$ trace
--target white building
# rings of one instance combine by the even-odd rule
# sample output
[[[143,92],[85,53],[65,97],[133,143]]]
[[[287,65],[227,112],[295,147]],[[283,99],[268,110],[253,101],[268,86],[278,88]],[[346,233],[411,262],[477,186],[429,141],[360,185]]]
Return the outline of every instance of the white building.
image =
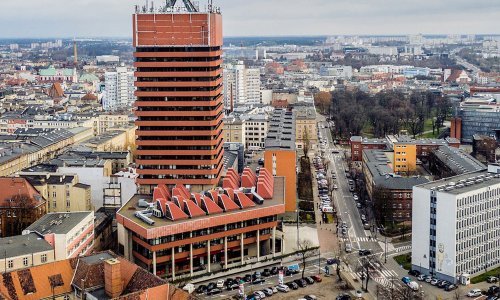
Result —
[[[462,277],[474,276],[500,266],[500,169],[490,168],[490,172],[486,171],[473,172],[413,187],[412,232],[412,268],[426,274],[431,274],[440,279],[455,282]]]
[[[132,71],[128,71],[126,67],[117,67],[115,72],[105,72],[105,95],[103,99],[103,108],[106,110],[111,111],[115,110],[119,108],[124,108],[132,106],[136,98],[134,94],[135,90],[134,83],[134,74]]]
[[[256,150],[264,147],[267,136],[269,120],[266,114],[246,114],[239,117],[244,121],[245,144],[246,142],[245,149],[250,150]]]
[[[80,256],[85,255],[91,252],[94,244],[94,211],[78,212],[54,213],[50,213],[45,215],[32,224],[22,232],[23,236],[32,233],[36,233],[44,238],[48,243],[54,247],[55,259],[57,261]]]
[[[236,64],[228,64],[224,66],[224,103],[227,110],[231,107],[231,101],[234,105],[239,104],[256,104],[261,103],[260,87],[261,87],[260,75],[261,71],[257,68],[247,68],[241,61]]]

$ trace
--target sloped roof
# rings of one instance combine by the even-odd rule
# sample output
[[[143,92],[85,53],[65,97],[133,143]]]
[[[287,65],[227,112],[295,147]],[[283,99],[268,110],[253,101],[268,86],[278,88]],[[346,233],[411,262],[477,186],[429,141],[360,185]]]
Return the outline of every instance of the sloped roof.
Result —
[[[184,200],[184,212],[190,216],[191,218],[196,217],[203,216],[207,214],[198,206],[191,200]]]
[[[211,214],[222,213],[223,211],[218,205],[209,198],[207,197],[203,197],[201,201],[201,208],[206,211],[207,214]]]
[[[166,204],[166,214],[165,214],[167,218],[173,221],[185,219],[189,218],[188,217],[188,215],[181,210],[177,205],[172,202],[167,201],[165,204]]]
[[[11,205],[15,206],[15,202],[10,203],[10,200],[20,196],[28,196],[31,200],[31,204],[35,207],[45,202],[43,198],[33,186],[24,178],[8,178],[4,177],[0,179],[0,192],[1,190],[0,199],[0,207],[8,207]]]
[[[240,207],[226,195],[222,194],[223,195],[219,195],[218,205],[223,207],[224,211],[229,211],[238,210]]]
[[[235,203],[239,205],[239,206],[243,208],[254,207],[256,204],[246,196],[243,192],[239,191],[235,191]]]

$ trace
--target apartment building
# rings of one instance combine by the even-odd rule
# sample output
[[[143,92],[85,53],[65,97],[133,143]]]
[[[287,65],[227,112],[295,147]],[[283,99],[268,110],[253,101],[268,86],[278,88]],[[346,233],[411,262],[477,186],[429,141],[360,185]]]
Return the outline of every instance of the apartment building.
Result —
[[[296,111],[296,131],[295,135],[296,139],[296,146],[297,150],[302,150],[304,146],[306,139],[310,145],[310,149],[316,149],[318,144],[318,140],[316,118],[316,112],[314,108],[310,107],[304,107],[302,108],[293,109]]]
[[[76,257],[90,253],[93,247],[94,241],[94,211],[76,212],[52,213],[48,213],[23,230],[22,234],[25,235],[32,233],[36,233],[52,245],[55,255],[55,260],[63,260],[69,258]]]
[[[412,268],[420,271],[424,274],[431,274],[440,279],[455,282],[463,277],[468,278],[500,266],[500,168],[492,168],[488,170],[468,173],[413,187],[414,198],[412,216]]]
[[[245,126],[243,121],[238,117],[229,116],[229,117],[224,118],[224,127],[223,131],[224,135],[224,142],[235,143],[240,143],[244,145],[246,144]]]
[[[231,110],[235,105],[252,104],[256,104],[261,103],[260,88],[261,88],[260,69],[256,68],[247,68],[242,60],[237,62],[237,63],[224,65],[223,78],[224,76],[224,105],[227,110]]]
[[[58,212],[85,211],[90,211],[94,209],[91,201],[91,186],[79,182],[79,178],[76,174],[70,175],[45,172],[40,173],[30,172],[20,172],[19,176],[26,179],[30,184],[34,186],[39,193],[47,200],[47,213]]]
[[[267,115],[263,114],[247,114],[239,117],[244,120],[245,140],[245,148],[248,150],[259,150],[264,148],[267,135],[269,127],[269,119]]]
[[[360,136],[353,136],[350,138],[351,154],[351,161],[363,161],[362,153],[363,155],[363,150],[368,149],[387,149],[387,141],[384,139],[372,139],[364,138]]]
[[[53,247],[45,240],[40,238],[39,234],[33,233],[23,235],[18,235],[4,238],[0,238],[0,259],[0,273],[11,272],[17,270],[54,262],[55,260]]]
[[[24,178],[13,178],[0,177],[0,237],[7,237],[21,234],[22,230],[46,214],[46,201],[38,191]]]
[[[467,173],[484,170],[488,167],[475,158],[460,149],[448,146],[440,146],[439,148],[431,152],[427,160],[428,168],[435,177],[435,179],[450,177]]]
[[[180,183],[191,186],[200,191],[213,187],[219,182],[223,168],[223,137],[222,132],[224,111],[223,107],[222,44],[222,14],[211,5],[207,11],[201,11],[192,5],[187,9],[172,9],[145,11],[137,9],[133,17],[133,40],[136,74],[136,104],[137,145],[138,183],[143,192],[151,193],[158,184],[174,185]],[[156,30],[151,32],[153,26]]]
[[[107,111],[112,111],[129,107],[131,108],[136,98],[134,94],[135,90],[134,81],[134,72],[127,69],[127,67],[117,67],[114,72],[105,72],[105,95],[103,99],[103,109]]]

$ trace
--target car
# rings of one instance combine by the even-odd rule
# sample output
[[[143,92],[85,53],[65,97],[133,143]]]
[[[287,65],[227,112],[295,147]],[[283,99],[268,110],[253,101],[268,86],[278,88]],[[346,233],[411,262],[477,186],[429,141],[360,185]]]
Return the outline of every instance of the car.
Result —
[[[292,281],[293,282],[289,282],[285,284],[291,289],[296,290],[300,287],[296,284],[296,283]]]
[[[233,290],[237,289],[239,288],[239,284],[235,281],[231,282],[231,283],[227,285],[226,290],[230,291]]]
[[[402,278],[402,282],[406,284],[409,284],[407,283],[411,282],[411,278],[410,277],[406,277],[406,276]]]
[[[332,265],[337,263],[337,259],[333,258],[328,258],[326,262],[327,262],[328,265]]]
[[[294,280],[294,281],[299,287],[303,288],[307,286],[307,282],[303,279],[302,278],[298,279]]]
[[[290,289],[287,285],[281,284],[277,286],[276,287],[276,288],[279,292],[286,293],[290,291]]]
[[[284,268],[284,275],[287,276],[291,276],[292,274],[291,270],[287,269],[289,268]]]
[[[428,283],[430,283],[433,278],[431,275],[428,275],[426,276],[424,281]]]
[[[487,292],[488,295],[494,295],[498,293],[500,289],[500,287],[496,286],[497,285],[494,285],[490,286]]]
[[[357,195],[353,195],[353,199],[356,201],[360,199],[359,198]]]
[[[312,278],[316,281],[314,282],[322,282],[322,278],[318,275],[314,275],[310,277]]]
[[[315,283],[314,279],[309,276],[307,277],[304,278],[304,280],[308,283],[306,284],[311,285]]]
[[[258,164],[262,166],[264,165],[264,158],[260,158],[258,161]]]
[[[279,293],[278,292],[278,291],[276,287],[270,287],[271,291],[272,289],[273,294]]]
[[[266,295],[264,296],[272,296],[273,294],[273,293],[272,289],[266,288],[260,291],[262,292]]]
[[[205,294],[208,295],[214,295],[218,294],[222,292],[222,290],[218,288],[215,288],[210,290]]]
[[[458,286],[454,284],[451,284],[445,287],[445,291],[450,291],[454,290],[458,288]]]
[[[498,300],[499,298],[499,297],[491,295],[492,296],[488,296],[485,300]]]
[[[416,277],[420,275],[420,271],[416,270],[411,270],[407,272],[409,273],[408,274]]]
[[[243,281],[247,282],[251,282],[252,280],[252,276],[249,274],[245,274],[244,278],[243,276]]]
[[[430,284],[434,286],[436,286],[439,282],[439,280],[438,279],[434,279],[430,281]]]
[[[335,299],[338,300],[351,300],[351,296],[349,294],[341,293],[342,294],[337,295]]]
[[[216,284],[217,283],[210,282],[209,284],[208,282],[207,289],[210,290],[211,290],[217,287]]]
[[[198,294],[203,294],[207,292],[208,290],[206,285],[200,285],[196,288],[195,292]]]
[[[269,269],[264,269],[262,273],[262,276],[267,277],[269,277],[271,274]]]
[[[350,179],[348,181],[349,185],[354,185],[354,180]]]
[[[216,284],[216,287],[220,289],[221,288],[225,287],[224,286],[225,281],[223,280],[218,280]]]
[[[252,284],[257,285],[255,284],[260,284],[265,282],[265,279],[261,278],[257,278],[253,280]]]
[[[360,249],[358,252],[359,256],[366,256],[371,254],[371,250],[367,249]]]
[[[366,216],[362,214],[360,217],[363,222],[366,221]]]
[[[476,288],[477,289],[474,289],[470,290],[467,294],[468,297],[478,297],[482,295],[482,291],[481,290]]]
[[[341,231],[342,235],[346,235],[347,233],[347,232],[346,228],[342,228]]]
[[[339,188],[338,187],[335,183],[333,186],[333,187],[335,190]]]
[[[371,225],[368,223],[364,222],[363,224],[363,228],[366,230],[370,230],[371,229]]]
[[[451,284],[451,283],[445,280],[440,280],[442,281],[438,282],[437,287],[442,288],[444,288],[450,284]]]
[[[252,278],[254,279],[261,278],[262,276],[261,272],[257,271],[253,273]]]
[[[356,206],[357,208],[361,208],[363,206],[358,202],[356,202]]]
[[[426,277],[425,275],[421,274],[417,276],[417,280],[420,281],[424,281]]]
[[[488,276],[486,279],[487,282],[490,283],[495,283],[499,281],[499,278],[494,276]]]
[[[304,299],[309,300],[317,300],[317,297],[314,295],[306,295],[305,294]]]
[[[341,227],[346,228],[347,228],[347,224],[344,220],[341,224]]]
[[[354,191],[354,187],[352,186],[349,187],[350,192],[353,192]]]
[[[270,274],[273,275],[277,275],[279,272],[278,267],[272,267],[270,271]]]
[[[255,290],[254,295],[258,295],[260,298],[261,299],[267,298],[266,297],[266,295],[261,291],[256,291]]]
[[[352,247],[350,243],[346,243],[345,246],[345,252],[349,252],[348,253],[352,252]]]

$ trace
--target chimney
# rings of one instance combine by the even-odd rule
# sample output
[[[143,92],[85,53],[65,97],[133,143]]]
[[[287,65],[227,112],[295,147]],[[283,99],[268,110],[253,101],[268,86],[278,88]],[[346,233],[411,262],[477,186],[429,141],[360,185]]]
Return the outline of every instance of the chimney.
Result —
[[[107,296],[113,299],[118,297],[122,294],[123,286],[121,275],[121,270],[120,261],[115,258],[104,261],[104,271],[105,291]]]

